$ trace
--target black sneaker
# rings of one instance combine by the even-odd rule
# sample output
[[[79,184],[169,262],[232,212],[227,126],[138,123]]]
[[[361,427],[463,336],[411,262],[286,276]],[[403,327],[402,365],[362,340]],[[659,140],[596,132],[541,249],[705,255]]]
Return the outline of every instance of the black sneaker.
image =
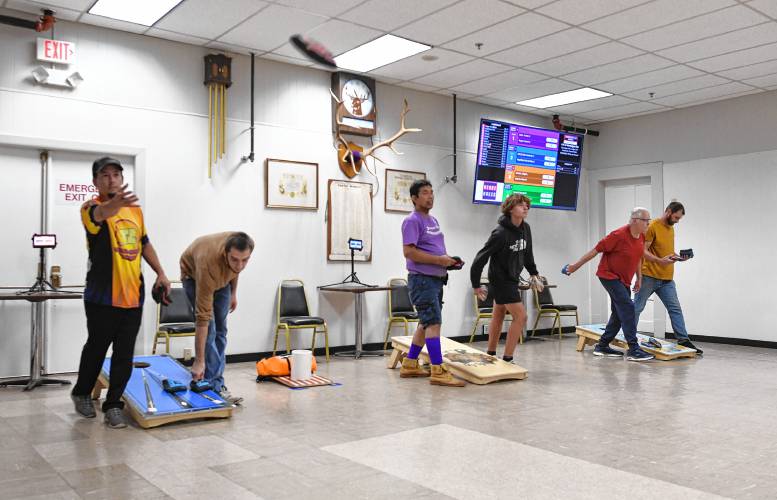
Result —
[[[127,424],[123,414],[122,409],[114,407],[115,408],[110,408],[105,412],[104,419],[105,422],[109,428],[116,429],[126,428]]]
[[[93,418],[97,415],[90,395],[75,395],[71,394],[71,398],[74,404],[75,411],[82,416],[86,418]]]
[[[638,347],[629,349],[626,359],[629,361],[635,361],[639,362],[644,361],[648,361],[654,359],[654,356],[649,354]]]
[[[697,355],[703,355],[703,350],[702,350],[693,344],[690,340],[691,339],[682,339],[677,342],[678,345],[688,348],[693,349],[697,351]]]
[[[596,356],[613,357],[622,357],[624,353],[621,351],[614,349],[609,346],[603,346],[596,344],[594,348],[593,354]]]

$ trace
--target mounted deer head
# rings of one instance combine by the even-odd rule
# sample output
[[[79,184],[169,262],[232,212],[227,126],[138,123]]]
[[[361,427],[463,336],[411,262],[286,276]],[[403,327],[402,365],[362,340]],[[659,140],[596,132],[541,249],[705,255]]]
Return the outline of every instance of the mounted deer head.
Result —
[[[341,169],[347,177],[352,178],[356,176],[364,165],[367,157],[372,156],[375,160],[383,162],[374,153],[380,148],[385,146],[398,155],[403,155],[394,148],[394,142],[407,133],[418,132],[423,130],[419,128],[407,128],[405,125],[405,118],[410,109],[406,100],[404,100],[403,110],[401,113],[400,128],[396,133],[387,139],[376,144],[365,150],[364,148],[352,142],[346,141],[339,131],[336,134],[338,154],[338,162]],[[344,104],[330,89],[333,99],[337,102],[336,121],[339,124],[344,113]],[[349,95],[354,103],[355,110],[355,101],[360,96],[353,96]]]

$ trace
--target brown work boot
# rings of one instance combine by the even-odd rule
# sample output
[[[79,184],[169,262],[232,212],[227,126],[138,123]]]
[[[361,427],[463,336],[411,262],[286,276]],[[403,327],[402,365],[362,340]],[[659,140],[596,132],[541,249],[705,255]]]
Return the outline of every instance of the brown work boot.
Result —
[[[450,373],[444,365],[431,365],[431,369],[430,384],[435,385],[458,387],[465,387],[465,382],[454,377]]]
[[[419,364],[418,359],[412,359],[405,357],[402,362],[400,373],[400,378],[419,377],[426,377],[430,376],[430,372],[428,370],[424,370]]]

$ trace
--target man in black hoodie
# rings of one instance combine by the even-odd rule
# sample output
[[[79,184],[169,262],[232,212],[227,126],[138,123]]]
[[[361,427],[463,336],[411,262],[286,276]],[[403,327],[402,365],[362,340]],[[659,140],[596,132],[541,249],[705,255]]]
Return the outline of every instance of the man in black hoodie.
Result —
[[[518,288],[520,274],[525,267],[530,273],[532,287],[541,291],[542,285],[533,257],[531,230],[528,223],[524,222],[530,208],[530,199],[523,194],[514,194],[507,197],[501,205],[502,215],[484,246],[476,255],[471,266],[471,284],[479,299],[484,301],[489,291],[494,300],[493,316],[489,326],[489,333],[487,353],[495,356],[506,312],[511,314],[513,321],[508,331],[503,358],[506,362],[512,361],[515,348],[526,324],[527,315]],[[480,285],[482,271],[489,259],[488,281],[488,290]]]

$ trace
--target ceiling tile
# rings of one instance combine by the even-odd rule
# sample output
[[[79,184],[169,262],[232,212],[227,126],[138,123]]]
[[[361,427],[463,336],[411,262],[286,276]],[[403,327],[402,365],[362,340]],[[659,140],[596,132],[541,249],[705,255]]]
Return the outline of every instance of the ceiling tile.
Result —
[[[260,56],[261,58],[275,61],[284,63],[307,67],[313,66],[313,62],[309,60],[305,59],[290,57],[273,53],[271,51]]]
[[[440,45],[448,41],[478,30],[521,13],[524,9],[496,0],[465,0],[463,1],[424,17],[394,32],[395,35],[402,36],[416,41],[433,45]]]
[[[491,75],[507,71],[511,68],[508,66],[481,59],[476,59],[457,66],[440,71],[434,72],[428,75],[414,80],[417,83],[445,88],[452,87],[467,82],[473,81]]]
[[[566,24],[532,13],[528,12],[445,44],[443,47],[481,57],[568,28]],[[483,43],[481,50],[476,47],[476,43]]]
[[[714,98],[756,90],[747,85],[735,82],[716,86],[677,94],[661,98],[654,99],[649,102],[673,107],[703,101]]]
[[[652,86],[641,90],[623,94],[624,96],[640,99],[645,99],[648,92],[653,92],[655,95],[652,101],[671,95],[723,84],[729,81],[725,79],[714,75],[704,75],[688,79]]]
[[[505,106],[504,107],[540,116],[545,116],[549,117],[556,113],[545,109],[533,108],[512,103]]]
[[[465,62],[473,59],[472,57],[443,49],[435,48],[379,68],[368,73],[385,76],[406,80],[409,80]],[[425,60],[424,57],[428,58],[436,56],[436,60]]]
[[[112,29],[134,33],[142,33],[149,29],[150,27],[118,20],[110,18],[88,14],[82,14],[79,21],[83,23]]]
[[[61,7],[56,5],[52,2],[35,2],[19,0],[9,0],[5,6],[6,8],[39,16],[42,14],[41,9],[44,8],[50,8],[56,11],[55,16],[57,20],[76,21],[81,14],[81,11],[73,10]]]
[[[768,16],[774,19],[777,19],[777,3],[773,0],[753,0],[747,4],[748,6],[754,8]]]
[[[634,90],[641,89],[666,83],[702,75],[705,73],[679,64],[671,67],[661,69],[654,71],[612,81],[598,84],[597,89],[620,94]]]
[[[493,106],[503,106],[509,103],[506,101],[483,96],[477,96],[467,100]]]
[[[386,31],[391,31],[404,25],[417,20],[454,3],[459,0],[425,0],[421,3],[417,0],[393,0],[389,2],[384,0],[370,0],[339,15],[338,18],[354,22],[366,26]]]
[[[756,64],[766,60],[774,59],[777,52],[777,43],[773,43],[749,49],[742,50],[718,56],[688,63],[689,65],[702,70],[710,72],[716,72],[722,70],[739,67],[751,64]]]
[[[600,45],[568,54],[532,65],[528,66],[526,69],[546,74],[552,76],[558,76],[581,70],[632,57],[642,54],[642,51],[617,42],[610,42]]]
[[[587,1],[573,0],[561,0],[536,10],[539,12],[554,18],[577,25],[605,16],[610,15],[631,7],[646,3],[652,0],[591,0]]]
[[[652,111],[667,110],[670,108],[647,102],[638,102],[636,103],[597,110],[579,114],[585,118],[595,120],[602,120],[625,116]]]
[[[572,28],[567,30],[544,37],[491,55],[486,58],[494,61],[521,67],[527,65],[567,54],[572,50],[580,50],[606,42],[605,38],[584,31],[576,28]]]
[[[702,40],[660,51],[656,54],[681,62],[696,60],[770,43],[777,42],[777,21],[763,24]]]
[[[285,43],[291,34],[298,33],[303,33],[326,21],[325,17],[278,5],[271,5],[219,38],[218,41],[263,50],[271,50]]]
[[[347,12],[364,0],[327,0],[323,1],[319,0],[274,0],[276,3],[302,10],[310,13],[333,17],[339,14]]]
[[[187,44],[196,45],[205,45],[209,40],[205,38],[201,38],[155,28],[151,28],[144,34],[151,36]]]
[[[740,5],[728,8],[646,32],[630,37],[624,38],[622,42],[650,51],[654,51],[733,31],[768,21],[767,18],[746,7]]]
[[[762,63],[750,65],[725,71],[721,71],[717,73],[720,76],[734,80],[741,80],[758,77],[774,73],[777,73],[777,59],[766,61]]]
[[[512,102],[558,93],[578,88],[578,86],[558,79],[548,79],[542,81],[501,90],[488,95],[487,97],[506,100]]]
[[[606,81],[622,78],[655,70],[675,64],[671,61],[651,54],[645,54],[639,56],[591,68],[565,75],[563,79],[586,85],[594,85]]]
[[[621,96],[614,95],[607,97],[550,108],[547,108],[556,113],[565,114],[579,114],[596,110],[610,108],[608,107],[620,106],[637,102],[635,100]]]
[[[210,39],[215,39],[268,5],[266,1],[258,0],[186,0],[153,26],[169,31]]]
[[[756,93],[764,92],[760,89],[752,89],[752,90],[731,94],[724,95],[691,102],[683,104],[678,104],[675,108],[681,108],[701,105],[717,101],[732,99]]]
[[[49,0],[40,2],[36,1],[25,0],[21,3],[35,4],[37,3],[49,6],[54,7],[54,10],[59,10],[56,8],[65,8],[70,10],[82,12],[89,9],[96,0]],[[11,8],[12,1],[6,2],[6,7]],[[59,18],[59,12],[57,12],[56,17]]]
[[[600,34],[614,38],[620,38],[666,25],[670,23],[690,18],[725,7],[736,4],[734,0],[658,0],[629,9],[591,22],[584,25],[585,28]]]
[[[264,53],[264,51],[257,51],[257,50],[232,44],[223,43],[223,42],[212,41],[208,43],[207,42],[206,47],[230,53],[236,53],[250,55],[251,52],[253,52],[258,56]]]
[[[454,91],[471,93],[475,95],[489,94],[500,90],[517,86],[521,84],[531,83],[545,79],[547,78],[543,75],[520,69],[516,69],[506,72],[494,75],[450,88]]]
[[[462,99],[466,100],[476,96],[465,93],[459,93],[453,92],[449,89],[440,89],[433,92],[433,93],[446,96],[451,97],[456,93],[457,99]]]
[[[525,8],[530,9],[534,9],[553,2],[554,0],[503,0],[509,3]]]
[[[433,92],[439,89],[441,87],[420,84],[413,82],[403,82],[396,85],[414,90],[426,92]]]
[[[760,77],[744,80],[744,83],[754,86],[764,88],[769,88],[777,84],[777,74],[773,74],[769,75],[765,75]]]

